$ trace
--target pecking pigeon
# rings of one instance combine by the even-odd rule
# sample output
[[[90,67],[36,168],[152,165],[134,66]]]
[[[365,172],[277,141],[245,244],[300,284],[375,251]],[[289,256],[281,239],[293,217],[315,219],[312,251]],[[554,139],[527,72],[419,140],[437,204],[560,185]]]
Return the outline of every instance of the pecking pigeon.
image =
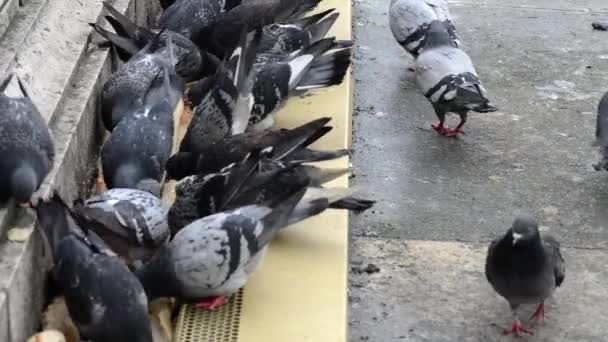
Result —
[[[167,221],[168,208],[164,207],[161,199],[143,190],[115,188],[94,196],[84,201],[80,201],[74,205],[74,214],[82,224],[93,230],[106,241],[112,250],[128,261],[129,266],[138,267],[150,257],[156,249],[168,240],[170,233]]]
[[[319,139],[331,130],[332,126],[326,126],[331,118],[320,118],[293,129],[268,130],[249,132],[227,137],[218,142],[199,151],[189,152],[180,152],[172,156],[167,163],[166,170],[170,179],[181,179],[187,176],[197,174],[208,174],[217,172],[229,165],[243,160],[247,154],[253,151],[271,147],[275,158],[283,162],[311,162],[335,159],[348,154],[348,150],[316,151],[306,147]]]
[[[603,170],[608,170],[608,91],[603,96],[599,103],[598,108],[598,112],[596,122],[596,138],[595,145],[599,148],[600,160],[592,166],[598,171]]]
[[[11,75],[0,84],[0,151],[2,155],[0,159],[0,168],[2,172],[0,178],[0,200],[7,200],[14,197],[21,206],[30,206],[33,196],[52,167],[54,158],[54,146],[48,126],[33,102],[22,81],[17,76]],[[12,97],[5,94],[6,89],[13,78],[17,78],[22,97]]]
[[[229,135],[244,133],[248,124],[252,106],[254,101],[252,91],[254,73],[253,66],[262,31],[258,30],[248,39],[248,34],[244,30],[241,42],[229,58],[222,63],[214,76],[198,81],[190,90],[188,96],[195,107],[193,117],[180,146],[180,151],[185,152],[201,150],[205,147],[214,143]]]
[[[434,20],[429,26],[427,37],[423,50],[416,60],[416,82],[418,87],[429,100],[433,106],[440,123],[432,127],[442,135],[455,136],[465,133],[462,129],[467,119],[469,110],[482,113],[497,111],[496,107],[492,106],[486,96],[486,92],[468,55],[456,46],[450,37],[448,28],[444,22]],[[444,126],[445,115],[449,112],[455,113],[460,116],[460,122],[456,128],[452,130]]]
[[[170,296],[187,301],[196,301],[199,307],[213,309],[227,302],[226,298],[239,290],[258,267],[269,244],[277,232],[286,225],[293,209],[305,193],[307,184],[293,184],[279,198],[274,198],[265,205],[253,205],[215,214],[195,221],[179,231],[168,245],[160,249],[150,262],[136,272],[150,298]],[[317,212],[328,205],[327,201],[317,201]]]
[[[43,233],[51,248],[54,264],[54,276],[64,295],[70,316],[77,326],[83,339],[99,342],[153,342],[148,313],[148,300],[143,287],[120,258],[113,254],[93,232],[85,234],[77,227],[71,228],[68,219],[69,210],[56,193],[50,201],[38,203],[36,209],[38,220]]]
[[[200,31],[207,27],[214,24],[223,12],[240,3],[240,0],[229,0],[225,1],[217,0],[202,1],[198,0],[177,0],[163,11],[160,16],[157,23],[159,28],[176,32],[197,43],[196,39]],[[222,59],[225,56],[217,56]]]
[[[521,215],[515,219],[512,226],[504,236],[493,241],[489,246],[485,269],[486,277],[494,289],[498,293],[508,301],[515,320],[511,329],[504,332],[518,334],[532,332],[522,326],[518,316],[518,309],[521,304],[538,304],[538,307],[532,318],[544,320],[545,307],[544,302],[565,279],[565,264],[560,251],[560,245],[552,236],[539,233],[537,223],[534,218],[528,215]]]
[[[455,47],[460,47],[460,42],[457,36],[454,24],[449,12],[448,5],[446,0],[391,0],[389,10],[389,23],[393,35],[399,44],[415,58],[419,55],[424,48],[428,30],[431,22],[437,20],[443,23],[447,27],[450,40]]]
[[[183,80],[175,74],[173,67],[165,64],[150,85],[145,95],[139,99],[129,108],[130,114],[120,121],[104,145],[101,152],[102,167],[104,180],[108,188],[137,188],[150,191],[155,195],[160,196],[160,182],[163,176],[166,162],[170,156],[173,143],[174,121],[185,87]],[[152,189],[143,188],[141,184],[150,184],[154,185]]]

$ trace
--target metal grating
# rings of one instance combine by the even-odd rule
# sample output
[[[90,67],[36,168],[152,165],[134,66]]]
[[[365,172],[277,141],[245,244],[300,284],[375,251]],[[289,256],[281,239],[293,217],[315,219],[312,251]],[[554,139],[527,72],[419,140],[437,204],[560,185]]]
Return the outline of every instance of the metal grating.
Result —
[[[241,309],[243,301],[243,289],[231,297],[228,303],[214,310],[207,310],[201,309],[189,304],[182,306],[179,313],[175,329],[176,330],[174,342],[237,342],[241,317]]]

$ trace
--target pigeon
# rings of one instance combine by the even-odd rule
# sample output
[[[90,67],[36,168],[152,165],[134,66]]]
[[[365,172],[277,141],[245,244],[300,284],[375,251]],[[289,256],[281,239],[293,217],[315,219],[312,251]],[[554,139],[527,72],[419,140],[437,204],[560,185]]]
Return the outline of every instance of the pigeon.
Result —
[[[246,28],[251,31],[261,29],[267,25],[295,20],[301,17],[307,12],[317,7],[321,0],[246,0],[217,17],[213,24],[202,27],[195,35],[190,37],[201,49],[208,51],[221,58],[225,56],[235,49],[239,42],[242,30]]]
[[[198,0],[177,0],[163,11],[158,19],[157,26],[160,28],[169,30],[180,34],[189,39],[193,40],[195,43],[200,31],[209,26],[215,23],[222,13],[240,3],[240,0],[230,0],[226,1],[218,0],[208,0],[204,1]],[[218,57],[223,59],[223,55]]]
[[[248,39],[247,31],[244,30],[240,44],[230,57],[223,62],[214,76],[197,82],[190,90],[189,95],[192,105],[196,105],[192,119],[180,146],[180,151],[184,152],[199,150],[220,140],[228,135],[240,134],[246,131],[252,107],[254,101],[252,93],[252,89],[254,74],[253,65],[261,35],[261,29],[256,32]]]
[[[594,144],[595,146],[599,147],[600,160],[592,166],[598,171],[603,170],[608,170],[608,91],[603,96],[599,103],[598,108],[598,112],[596,122],[596,140]]]
[[[53,165],[54,155],[54,145],[48,126],[33,102],[25,86],[19,77],[11,74],[0,85],[0,152],[2,156],[0,160],[0,168],[2,172],[0,179],[0,199],[5,201],[13,197],[20,206],[27,207],[37,200],[34,195]],[[6,95],[6,89],[13,78],[17,79],[22,96],[13,97]]]
[[[170,233],[167,221],[168,208],[164,207],[161,199],[145,191],[134,189],[114,188],[92,197],[84,201],[78,201],[74,206],[74,214],[82,224],[93,230],[108,243],[111,249],[128,261],[129,265],[136,269],[154,253],[158,247],[167,242]]]
[[[321,184],[348,173],[351,169],[322,169],[309,165],[303,165],[299,163],[286,166],[269,158],[256,158],[250,154],[242,161],[226,168],[219,173],[203,176],[195,175],[184,178],[176,184],[176,198],[169,211],[168,220],[173,235],[183,227],[197,219],[222,211],[236,208],[247,205],[261,204],[268,198],[274,197],[302,178],[308,180],[310,184],[304,196],[295,208],[293,217],[297,218],[306,217],[302,213],[308,212],[317,199],[328,199],[330,208],[351,210],[359,212],[369,209],[375,202],[370,200],[356,198],[351,196],[355,188],[342,188],[324,189]],[[291,219],[287,223],[293,224],[298,222]]]
[[[278,56],[283,59],[285,55],[309,46],[324,38],[339,16],[339,13],[335,13],[333,8],[322,12],[303,18],[284,23],[274,23],[264,26],[262,40],[260,46],[257,50],[258,54],[273,55]]]
[[[126,62],[152,41],[160,31],[155,31],[142,27],[138,26],[106,1],[102,4],[110,14],[104,17],[114,29],[116,33],[111,32],[94,23],[90,23],[94,30],[104,37],[110,43],[116,47],[119,58]],[[180,34],[169,30],[165,30],[160,33],[159,42],[160,46],[165,48],[169,36],[174,45],[176,58],[177,61],[175,67],[177,73],[187,82],[195,81],[214,72],[220,61],[213,55],[205,52],[201,52],[195,44],[187,38]]]
[[[437,20],[441,22],[447,27],[449,38],[453,45],[459,48],[461,44],[457,36],[455,26],[450,14],[446,0],[391,0],[389,8],[389,23],[393,36],[400,45],[415,58],[421,53],[424,47],[430,23]]]
[[[326,117],[315,120],[293,129],[288,129],[253,131],[227,137],[199,151],[187,152],[180,152],[172,156],[167,162],[166,169],[169,179],[179,180],[187,176],[197,174],[208,174],[217,172],[229,165],[243,160],[248,153],[257,150],[272,147],[274,158],[283,162],[311,162],[335,159],[349,154],[349,150],[317,151],[307,148],[307,147],[330,131],[333,127],[325,125],[332,119]]]
[[[453,136],[465,133],[462,129],[467,119],[467,115],[470,110],[481,113],[492,112],[498,110],[490,102],[486,96],[486,92],[468,55],[454,44],[449,35],[449,31],[444,22],[434,20],[429,26],[424,49],[416,60],[415,72],[417,86],[429,100],[433,106],[440,123],[432,127],[442,135]],[[449,112],[455,113],[460,116],[460,122],[454,130],[444,127],[445,114]]]
[[[280,197],[274,198],[263,205],[253,205],[219,213],[197,220],[180,230],[169,244],[161,248],[148,264],[135,272],[150,299],[169,296],[183,301],[197,302],[196,306],[209,309],[214,309],[226,303],[226,298],[236,292],[245,285],[249,278],[258,268],[270,242],[279,230],[285,227],[293,209],[305,193],[307,183],[293,184]],[[315,210],[311,216],[328,205],[327,201],[317,201]]]
[[[537,221],[529,215],[520,215],[514,221],[512,226],[504,236],[493,241],[489,247],[486,261],[485,272],[487,278],[494,290],[508,301],[514,317],[515,322],[510,330],[506,329],[505,334],[513,333],[517,335],[533,332],[523,327],[518,316],[518,309],[521,304],[538,304],[538,307],[532,318],[543,321],[545,312],[544,301],[563,283],[565,276],[565,264],[560,251],[560,244],[552,236],[539,233]]]
[[[598,30],[604,31],[608,31],[608,18],[602,18],[604,19],[597,20],[593,22],[592,23],[592,28]]]
[[[111,75],[102,88],[101,101],[102,120],[107,130],[112,131],[117,124],[133,110],[133,109],[150,88],[152,83],[163,67],[171,63],[169,53],[169,47],[164,44],[160,44],[161,33],[159,34],[125,64]],[[175,64],[173,60],[173,65],[170,66],[172,70]]]
[[[160,183],[164,174],[165,165],[172,151],[174,128],[174,121],[185,87],[183,80],[175,74],[175,70],[167,65],[163,65],[161,70],[148,89],[146,94],[135,103],[130,109],[131,113],[120,121],[102,148],[101,157],[104,180],[108,188],[137,188],[141,190],[148,190],[156,196],[160,196]],[[154,187],[142,187],[142,184],[150,184]]]
[[[275,62],[268,63],[264,55],[258,55],[255,67],[256,74],[253,92],[255,100],[250,119],[250,130],[262,130],[272,127],[274,123],[273,113],[279,110],[286,102],[287,98],[295,93],[300,93],[312,89],[340,84],[344,78],[351,62],[351,46],[343,47],[345,42],[336,42],[335,38],[325,38],[304,49],[300,50],[288,59]],[[335,48],[339,49],[326,53],[326,52]]]
[[[86,229],[86,227],[71,227],[67,214],[71,216],[71,212],[56,193],[48,202],[38,202],[36,209],[39,225],[51,249],[54,262],[53,274],[64,295],[69,314],[78,327],[82,338],[98,342],[153,342],[148,313],[148,299],[143,287],[121,259],[111,252],[99,237],[92,232],[85,233],[79,228]]]

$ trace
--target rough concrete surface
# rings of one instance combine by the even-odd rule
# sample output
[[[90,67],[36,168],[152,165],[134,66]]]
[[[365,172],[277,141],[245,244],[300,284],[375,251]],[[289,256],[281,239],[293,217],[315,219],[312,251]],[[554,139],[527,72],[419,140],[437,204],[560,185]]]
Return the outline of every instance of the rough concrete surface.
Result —
[[[608,33],[591,29],[591,22],[608,15],[608,3],[599,0],[573,1],[563,0],[449,1],[464,48],[473,60],[493,102],[501,110],[487,114],[472,113],[465,128],[466,135],[457,139],[438,136],[429,126],[437,120],[432,107],[417,89],[406,69],[413,60],[394,40],[388,27],[388,1],[354,0],[355,15],[353,23],[357,49],[353,71],[355,80],[354,111],[354,177],[351,183],[367,186],[366,195],[379,201],[371,211],[351,217],[351,266],[360,271],[370,262],[379,266],[380,273],[351,272],[350,332],[352,341],[501,341],[499,329],[491,324],[509,325],[511,318],[506,302],[493,293],[483,274],[486,243],[507,229],[516,211],[528,210],[539,218],[542,228],[554,234],[566,248],[567,276],[563,287],[551,303],[546,326],[536,328],[537,335],[529,341],[608,341],[602,310],[608,308],[605,286],[608,276],[604,267],[608,252],[608,174],[591,170],[597,153],[590,145],[594,139],[596,107],[600,97],[608,88]]]

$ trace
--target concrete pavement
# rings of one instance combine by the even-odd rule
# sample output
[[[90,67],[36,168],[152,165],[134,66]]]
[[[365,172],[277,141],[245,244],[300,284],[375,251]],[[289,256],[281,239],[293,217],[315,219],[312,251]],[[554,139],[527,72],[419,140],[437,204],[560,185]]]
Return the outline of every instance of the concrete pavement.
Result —
[[[466,135],[458,139],[442,138],[429,128],[436,118],[429,103],[416,88],[405,70],[412,59],[394,40],[388,27],[388,1],[355,0],[354,26],[357,48],[354,66],[355,89],[353,183],[368,186],[367,195],[379,200],[374,210],[351,218],[351,267],[358,271],[371,262],[381,268],[378,273],[352,272],[350,291],[350,332],[352,341],[504,341],[496,324],[506,326],[512,323],[507,303],[492,291],[482,272],[487,243],[507,228],[518,210],[528,210],[539,218],[543,230],[550,231],[562,242],[568,268],[565,283],[550,303],[547,325],[535,328],[536,334],[530,341],[608,341],[602,312],[608,307],[606,292],[608,247],[608,174],[592,171],[597,152],[590,146],[595,133],[595,111],[600,97],[608,88],[608,33],[591,29],[591,21],[608,15],[608,2],[596,0],[579,1],[545,0],[530,2],[521,0],[451,1],[450,5],[464,48],[473,60],[493,102],[500,108],[499,113],[473,114],[465,127]]]

